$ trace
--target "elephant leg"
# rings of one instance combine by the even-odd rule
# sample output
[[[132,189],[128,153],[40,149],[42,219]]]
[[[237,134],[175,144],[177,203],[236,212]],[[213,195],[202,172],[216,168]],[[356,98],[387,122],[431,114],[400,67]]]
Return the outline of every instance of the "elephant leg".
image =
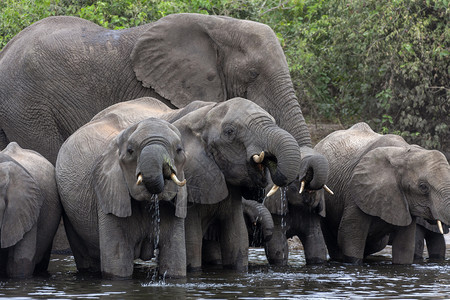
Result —
[[[35,264],[36,244],[36,240],[37,230],[35,225],[31,230],[26,233],[21,240],[9,249],[8,254],[8,259],[6,269],[7,276],[13,278],[26,278],[31,277],[34,271]]]
[[[274,226],[272,237],[269,241],[265,242],[264,246],[265,250],[266,256],[270,265],[278,265],[283,266],[287,265],[288,261],[289,252],[287,240],[286,235],[286,225],[282,225],[285,223],[286,216],[276,215],[272,214]]]
[[[185,234],[185,227],[184,219],[176,217],[174,207],[169,202],[160,202],[160,213],[161,217],[160,226],[159,249],[159,275],[163,275],[165,277],[175,278],[186,277],[186,257]]]
[[[132,234],[130,226],[125,221],[126,218],[120,218],[110,214],[108,215],[101,215],[99,219],[99,236],[100,256],[102,277],[110,279],[122,279],[131,278],[133,273],[134,251],[133,246],[129,243],[130,234]]]
[[[222,211],[223,217],[221,220],[220,241],[222,257],[223,267],[227,269],[231,269],[240,272],[244,272],[248,271],[248,249],[249,245],[248,238],[248,234],[244,218],[241,197],[240,195],[238,196],[230,197],[229,202],[229,207]]]
[[[371,223],[371,217],[362,212],[354,203],[353,203],[345,207],[343,215],[339,226],[337,239],[338,241],[338,246],[342,249],[344,262],[355,264],[361,264],[363,260],[366,241]]]
[[[51,252],[52,248],[51,246],[53,245],[50,245],[50,246],[44,253],[42,257],[41,261],[36,263],[34,273],[39,273],[47,271],[50,260]]]
[[[337,261],[342,262],[343,260],[343,254],[337,243],[337,236],[328,228],[328,224],[326,223],[325,219],[321,219],[321,228],[322,232],[330,258],[331,261]]]
[[[202,236],[203,238],[202,225],[200,211],[200,204],[194,204],[188,208],[187,215],[185,221],[185,227],[186,257],[186,261],[187,271],[192,272],[201,271],[202,256],[201,258],[202,250]]]
[[[63,216],[64,227],[72,253],[73,254],[77,269],[80,272],[100,272],[100,259],[93,258],[96,256],[91,255],[89,250],[84,241],[78,234],[74,228],[72,224],[65,214]]]
[[[304,213],[302,216],[302,226],[297,230],[297,234],[303,245],[305,254],[306,264],[322,264],[326,262],[327,258],[327,251],[325,243],[320,224],[320,216],[316,214],[308,213]]]
[[[424,243],[426,230],[423,226],[417,225],[415,236],[415,245],[414,260],[421,261],[423,260]]]
[[[393,233],[392,242],[392,264],[412,264],[414,260],[415,246],[415,241],[416,223],[414,218],[410,225],[401,227]]]
[[[439,233],[428,231],[425,237],[427,248],[429,256],[430,259],[439,261],[443,261],[445,260],[445,256],[446,246],[444,235],[443,235]]]

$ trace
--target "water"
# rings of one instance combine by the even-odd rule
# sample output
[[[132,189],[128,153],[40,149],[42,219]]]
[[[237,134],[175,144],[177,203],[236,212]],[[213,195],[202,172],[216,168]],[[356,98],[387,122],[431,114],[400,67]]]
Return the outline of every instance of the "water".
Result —
[[[189,274],[187,278],[182,280],[155,279],[155,262],[137,261],[133,279],[121,281],[110,281],[77,274],[73,257],[53,254],[49,269],[50,276],[29,279],[0,281],[0,299],[98,299],[108,297],[108,299],[226,299],[290,299],[297,298],[320,299],[358,298],[371,299],[412,299],[423,298],[429,299],[450,298],[450,268],[449,261],[438,263],[423,263],[406,266],[391,265],[389,247],[371,258],[369,263],[359,266],[352,266],[332,263],[322,266],[306,266],[302,250],[290,250],[289,267],[269,267],[262,248],[251,248],[249,259],[250,265],[248,274],[238,274],[229,271],[211,270],[196,274]],[[449,250],[446,257],[450,257]]]

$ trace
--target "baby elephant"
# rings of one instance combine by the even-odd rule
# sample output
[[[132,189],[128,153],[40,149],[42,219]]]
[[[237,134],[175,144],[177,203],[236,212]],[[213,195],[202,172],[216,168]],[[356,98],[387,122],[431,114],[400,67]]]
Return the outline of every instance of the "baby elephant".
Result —
[[[334,195],[326,194],[326,215],[322,229],[331,259],[360,264],[365,256],[382,250],[388,242],[390,236],[392,243],[392,262],[398,264],[411,264],[414,258],[416,222],[414,217],[421,217],[435,223],[439,221],[450,224],[450,167],[444,155],[437,150],[427,150],[415,145],[410,145],[398,135],[381,135],[376,133],[365,123],[359,123],[346,130],[341,130],[330,134],[317,144],[315,149],[326,156],[330,165],[330,178],[327,185],[334,191]]]
[[[180,133],[177,128],[165,121],[154,118],[146,118],[136,123],[137,115],[118,115],[113,113],[97,116],[70,136],[62,146],[58,155],[56,166],[56,176],[62,203],[65,211],[64,222],[69,242],[79,271],[102,272],[103,277],[114,279],[131,278],[133,271],[133,261],[138,258],[148,260],[154,257],[154,248],[159,247],[159,273],[169,277],[186,277],[186,256],[184,223],[187,207],[186,203],[187,199],[183,168],[185,161],[185,153]]]
[[[49,263],[53,239],[55,235],[60,221],[62,209],[57,190],[55,178],[55,171],[53,165],[42,156],[35,151],[23,149],[15,142],[11,142],[0,154],[0,243],[1,247],[0,254],[0,275],[17,278],[29,277],[34,273],[46,271]]]

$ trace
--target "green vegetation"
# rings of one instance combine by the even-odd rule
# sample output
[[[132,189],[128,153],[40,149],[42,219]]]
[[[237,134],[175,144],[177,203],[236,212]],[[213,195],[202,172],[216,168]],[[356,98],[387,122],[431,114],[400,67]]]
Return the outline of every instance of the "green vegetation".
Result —
[[[114,29],[126,28],[154,21],[168,14],[184,12],[224,15],[266,23],[275,30],[285,51],[299,99],[307,119],[341,123],[347,126],[363,119],[379,132],[400,134],[408,141],[429,148],[450,150],[450,78],[449,74],[450,68],[450,7],[449,0],[395,0],[391,1],[327,0],[197,0],[190,1],[133,0],[3,0],[0,4],[0,49],[19,31],[38,20],[51,15],[73,15],[88,19],[102,26]]]

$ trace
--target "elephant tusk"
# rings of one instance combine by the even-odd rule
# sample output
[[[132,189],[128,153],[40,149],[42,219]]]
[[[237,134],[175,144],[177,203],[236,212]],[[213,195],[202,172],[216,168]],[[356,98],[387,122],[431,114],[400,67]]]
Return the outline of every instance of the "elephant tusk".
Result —
[[[186,179],[185,179],[182,181],[180,181],[177,177],[175,173],[172,173],[170,176],[173,182],[175,182],[178,186],[183,187],[186,183]]]
[[[143,178],[142,174],[139,174],[137,178],[137,180],[136,185],[140,185],[142,183],[143,179]]]
[[[323,188],[325,191],[332,195],[334,195],[334,193],[330,188],[325,185],[324,184]]]
[[[279,186],[275,185],[274,185],[268,193],[266,197],[269,197],[273,195],[279,188]]]
[[[437,220],[437,224],[440,232],[441,234],[445,234],[444,233],[441,221],[439,220]]]
[[[262,163],[263,159],[264,161],[264,151],[262,151],[259,155],[255,154],[254,156],[253,154],[253,159],[255,163],[259,164]]]
[[[300,191],[299,189],[299,194],[303,193],[305,186],[305,182],[303,179],[301,182]]]

